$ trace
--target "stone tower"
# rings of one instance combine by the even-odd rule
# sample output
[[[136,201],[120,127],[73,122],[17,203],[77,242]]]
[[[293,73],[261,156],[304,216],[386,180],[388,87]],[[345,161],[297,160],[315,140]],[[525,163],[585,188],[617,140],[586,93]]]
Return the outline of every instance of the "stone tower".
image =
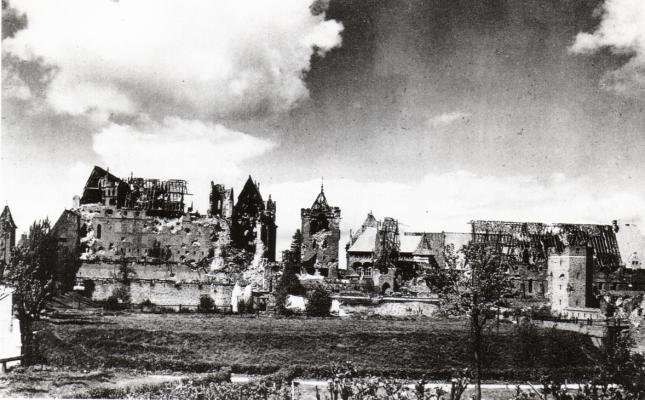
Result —
[[[304,270],[311,274],[317,274],[334,279],[338,277],[338,261],[340,234],[340,228],[341,212],[339,207],[330,206],[327,201],[322,184],[321,190],[311,207],[306,209],[301,209],[301,217],[303,241],[301,250],[302,254],[302,262]]]
[[[15,246],[15,242],[16,226],[13,220],[9,207],[6,205],[0,217],[0,276],[4,273],[4,269],[9,263],[11,259],[11,252]]]
[[[548,259],[548,271],[551,306],[552,311],[556,313],[566,313],[567,308],[586,308],[596,306],[594,299],[592,285],[593,285],[593,248],[586,246],[567,246],[560,252],[550,251]]]

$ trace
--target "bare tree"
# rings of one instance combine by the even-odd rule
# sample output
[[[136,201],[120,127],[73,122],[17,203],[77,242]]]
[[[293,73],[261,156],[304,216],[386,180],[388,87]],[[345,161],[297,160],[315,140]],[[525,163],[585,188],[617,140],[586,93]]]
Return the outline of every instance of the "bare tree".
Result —
[[[34,222],[25,241],[13,251],[9,267],[2,278],[4,283],[13,289],[14,312],[20,323],[23,363],[29,365],[35,362],[37,354],[33,334],[33,322],[38,320],[47,302],[54,294],[54,282],[58,261],[57,242],[50,234],[50,224],[48,220]]]
[[[481,243],[472,243],[461,249],[465,257],[463,267],[459,268],[457,264],[459,258],[452,246],[446,248],[446,267],[427,271],[426,280],[428,284],[440,298],[442,310],[448,314],[468,316],[469,321],[471,346],[473,358],[473,369],[476,386],[476,398],[481,400],[481,385],[483,346],[483,335],[486,324],[495,318],[497,310],[506,295],[510,294],[512,287],[508,276],[506,259],[498,246]]]

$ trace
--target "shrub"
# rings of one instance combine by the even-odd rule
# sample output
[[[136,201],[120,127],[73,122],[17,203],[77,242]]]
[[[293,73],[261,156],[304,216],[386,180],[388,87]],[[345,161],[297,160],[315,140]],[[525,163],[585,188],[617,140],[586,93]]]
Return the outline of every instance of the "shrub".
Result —
[[[95,284],[93,280],[87,279],[83,281],[84,291],[82,292],[83,296],[87,297],[87,298],[91,299],[93,294],[95,290]]]
[[[140,303],[140,306],[143,307],[153,307],[154,305],[155,304],[151,302],[150,299],[146,299]]]
[[[117,297],[113,295],[112,295],[108,297],[104,303],[104,308],[107,310],[113,311],[120,310],[122,307]]]
[[[330,294],[326,289],[320,287],[313,290],[307,297],[306,311],[307,315],[312,316],[328,316],[329,314],[332,302]]]
[[[189,307],[185,307],[180,305],[178,311],[176,312],[185,314],[187,313],[191,313],[191,309]]]
[[[248,302],[243,300],[244,299],[239,299],[238,302],[238,312],[239,314],[252,313],[253,311],[253,307],[252,302],[250,299]]]
[[[536,364],[541,350],[541,344],[542,340],[536,325],[532,321],[524,319],[515,329],[516,339],[515,344],[516,348],[514,352],[514,360],[518,365],[530,367]]]
[[[201,295],[199,299],[199,303],[197,311],[201,313],[211,313],[216,311],[215,303],[213,299],[208,295],[204,294],[202,295]]]

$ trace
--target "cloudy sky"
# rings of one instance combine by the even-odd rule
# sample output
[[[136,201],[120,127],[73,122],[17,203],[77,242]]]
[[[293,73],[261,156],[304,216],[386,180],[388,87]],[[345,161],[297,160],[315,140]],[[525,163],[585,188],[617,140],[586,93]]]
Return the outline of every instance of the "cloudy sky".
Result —
[[[83,185],[92,165],[107,167],[117,175],[188,179],[197,209],[206,210],[208,181],[222,182],[239,190],[250,173],[278,203],[279,248],[285,248],[299,223],[300,208],[311,205],[323,178],[329,201],[342,208],[344,233],[359,226],[367,212],[398,218],[408,229],[462,231],[470,219],[491,218],[513,220],[608,223],[613,219],[627,219],[645,225],[645,176],[642,160],[645,154],[645,3],[641,0],[425,0],[261,1],[57,0],[3,0],[1,181],[0,200],[9,204],[19,227],[25,229],[34,218],[56,217]]]

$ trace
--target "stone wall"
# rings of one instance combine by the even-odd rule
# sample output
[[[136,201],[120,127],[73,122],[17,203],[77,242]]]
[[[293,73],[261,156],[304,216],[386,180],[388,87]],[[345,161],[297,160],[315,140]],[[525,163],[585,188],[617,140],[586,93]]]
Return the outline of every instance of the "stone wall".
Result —
[[[146,280],[163,280],[179,282],[203,282],[207,280],[206,271],[202,269],[194,269],[188,266],[179,264],[136,264],[132,269],[134,270],[133,279]],[[84,262],[77,273],[77,281],[81,281],[85,279],[114,279],[118,277],[119,263],[98,262],[94,263]]]
[[[230,308],[233,285],[212,284],[198,283],[175,283],[171,281],[153,281],[135,280],[129,285],[131,300],[132,304],[138,304],[148,299],[157,306],[178,307],[179,305],[189,307],[196,307],[199,303],[199,299],[201,295],[209,295],[215,302],[216,307],[221,310],[227,310]],[[95,286],[92,296],[92,300],[99,301],[106,300],[113,292],[115,288],[122,285],[114,280],[92,280]]]
[[[372,315],[400,317],[425,316],[432,316],[437,312],[438,308],[437,304],[433,302],[409,300],[410,301],[383,301],[377,304],[350,304],[334,299],[332,306],[332,311],[337,312],[342,316],[368,316]]]

